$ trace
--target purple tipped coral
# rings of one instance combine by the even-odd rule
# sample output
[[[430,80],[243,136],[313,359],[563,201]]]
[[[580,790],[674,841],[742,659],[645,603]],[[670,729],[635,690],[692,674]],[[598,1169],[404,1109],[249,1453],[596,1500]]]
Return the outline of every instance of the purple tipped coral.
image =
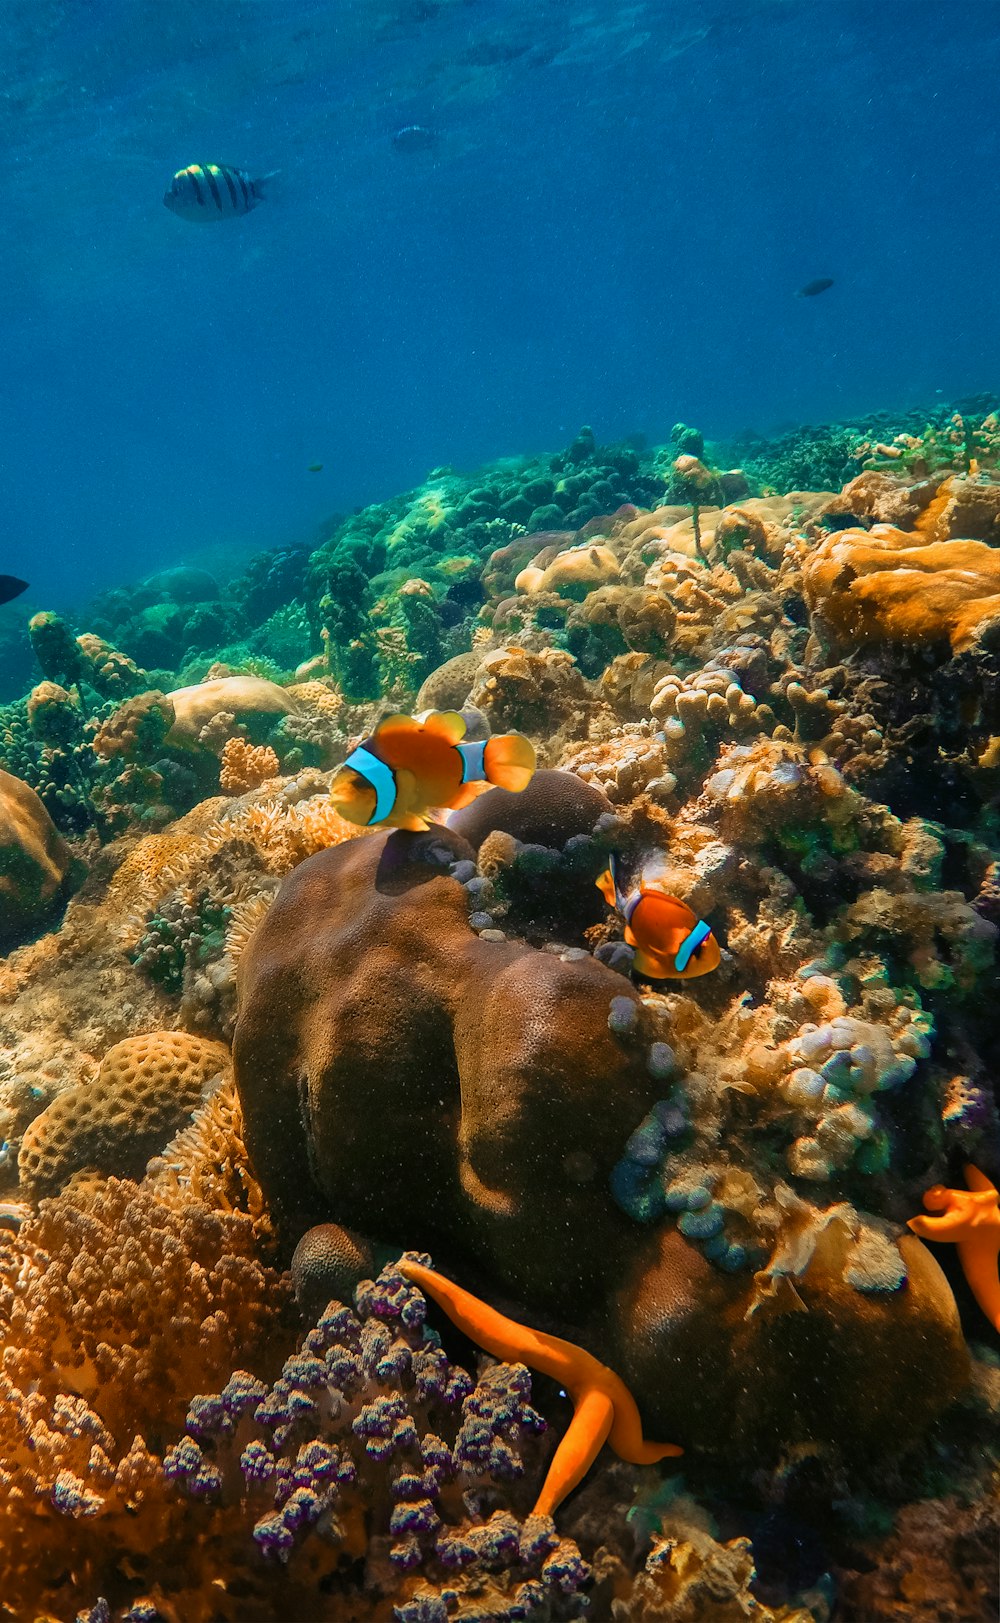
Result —
[[[476,1381],[447,1358],[436,1333],[425,1325],[426,1299],[393,1265],[358,1287],[355,1310],[332,1302],[270,1388],[238,1370],[218,1396],[199,1396],[190,1405],[187,1434],[167,1453],[163,1473],[176,1487],[227,1514],[241,1509],[263,1562],[263,1588],[320,1561],[336,1568],[337,1554],[365,1560],[364,1589],[376,1589],[395,1602],[394,1617],[408,1623],[454,1616],[460,1589],[472,1582],[491,1619],[579,1617],[589,1573],[574,1543],[557,1540],[550,1519],[517,1520],[524,1452],[546,1426],[531,1404],[531,1379],[524,1366],[486,1363]],[[346,1561],[343,1584],[358,1583],[358,1572]]]

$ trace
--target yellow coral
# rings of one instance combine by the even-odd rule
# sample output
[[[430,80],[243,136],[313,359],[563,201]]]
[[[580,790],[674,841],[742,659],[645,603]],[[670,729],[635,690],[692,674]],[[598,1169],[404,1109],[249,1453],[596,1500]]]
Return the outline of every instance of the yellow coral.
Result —
[[[321,679],[309,679],[291,685],[286,691],[298,701],[317,711],[322,715],[332,720],[337,720],[342,716],[345,706],[344,696]]]
[[[252,745],[240,737],[230,737],[223,746],[220,773],[220,787],[228,794],[241,794],[259,786],[279,774],[280,766],[277,755],[270,745]]]
[[[1000,618],[1000,552],[980,541],[950,540],[921,544],[921,537],[878,523],[870,531],[839,530],[820,543],[806,560],[803,579],[806,601],[832,643],[849,648],[873,642],[931,646],[948,641],[956,654],[979,643]]]
[[[234,676],[224,676],[172,691],[169,696],[175,716],[168,738],[168,743],[191,747],[196,744],[201,730],[219,713],[228,712],[240,722],[265,717],[274,718],[293,712],[297,705],[285,689],[266,679],[243,674]]]
[[[620,571],[619,562],[614,552],[604,543],[587,542],[558,553],[544,564],[534,561],[519,572],[514,583],[516,591],[532,595],[544,592],[554,592],[566,596],[583,594],[597,587],[617,582]],[[547,558],[547,552],[539,557]]]
[[[262,1239],[271,1242],[271,1228],[261,1190],[251,1166],[243,1139],[242,1116],[231,1074],[220,1084],[206,1104],[196,1111],[190,1124],[181,1130],[158,1158],[150,1162],[147,1183],[159,1199],[179,1210],[189,1209],[192,1199],[214,1212],[245,1212],[252,1218]]]
[[[16,1234],[0,1231],[0,1334],[5,1350],[0,1385],[0,1540],[7,1616],[28,1619],[46,1613],[65,1618],[102,1591],[123,1562],[138,1572],[150,1553],[180,1535],[184,1512],[162,1474],[154,1440],[178,1432],[193,1393],[218,1389],[238,1361],[257,1359],[264,1336],[274,1336],[287,1296],[278,1275],[259,1259],[259,1227],[247,1212],[210,1212],[189,1198],[181,1208],[145,1187],[112,1179],[82,1208],[66,1194],[47,1202]]]
[[[232,906],[226,933],[226,951],[234,966],[257,926],[267,914],[273,899],[273,892],[259,891],[243,901]]]

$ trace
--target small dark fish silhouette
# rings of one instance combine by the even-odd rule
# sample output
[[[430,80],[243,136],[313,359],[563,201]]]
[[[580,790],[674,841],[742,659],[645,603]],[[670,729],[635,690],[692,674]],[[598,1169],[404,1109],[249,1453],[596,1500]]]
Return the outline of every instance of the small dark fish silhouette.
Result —
[[[796,297],[812,297],[824,292],[833,286],[835,281],[831,278],[826,277],[816,279],[808,283],[797,291]]]
[[[308,465],[307,471],[311,473],[317,473],[323,470],[324,464],[317,462]]]
[[[433,130],[417,124],[410,124],[397,129],[391,137],[392,144],[397,151],[406,152],[416,152],[430,149],[436,144],[437,136]]]
[[[28,589],[28,582],[10,575],[0,575],[0,604],[6,603],[16,598]]]

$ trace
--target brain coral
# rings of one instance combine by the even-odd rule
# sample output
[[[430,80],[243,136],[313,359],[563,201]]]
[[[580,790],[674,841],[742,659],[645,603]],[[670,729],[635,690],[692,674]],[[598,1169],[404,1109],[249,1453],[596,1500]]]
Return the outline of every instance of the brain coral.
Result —
[[[0,943],[8,946],[42,920],[67,879],[71,866],[71,854],[35,791],[20,779],[0,770]]]
[[[883,641],[931,646],[948,641],[957,654],[990,637],[990,629],[1000,617],[1000,552],[981,541],[954,540],[921,544],[921,537],[878,523],[869,531],[849,529],[835,532],[817,546],[806,559],[803,581],[805,598],[822,632],[833,646],[848,648]]]
[[[206,1085],[227,1071],[230,1057],[224,1044],[180,1032],[162,1031],[120,1041],[106,1053],[95,1081],[73,1087],[61,1094],[27,1127],[18,1157],[21,1188],[32,1199],[57,1192],[76,1171],[87,1168],[124,1176],[139,1177],[148,1159],[201,1103]]]
[[[965,1376],[964,1352],[953,1301],[935,1263],[904,1242],[908,1291],[860,1293],[843,1274],[844,1256],[808,1253],[790,1296],[760,1306],[751,1282],[713,1267],[698,1245],[722,1226],[707,1190],[682,1191],[697,1201],[677,1226],[644,1227],[617,1205],[610,1188],[625,1141],[641,1156],[660,1118],[649,1114],[665,1090],[667,1045],[649,1040],[660,1031],[622,978],[586,954],[554,955],[511,940],[477,938],[468,922],[466,893],[447,870],[451,860],[468,861],[470,847],[447,829],[422,835],[372,835],[320,854],[295,870],[240,957],[234,1060],[248,1150],[272,1209],[293,1243],[311,1222],[331,1220],[388,1244],[435,1245],[457,1277],[473,1266],[536,1313],[559,1314],[572,1340],[588,1342],[632,1385],[649,1434],[675,1438],[687,1447],[766,1450],[806,1441],[857,1450],[891,1445],[920,1429]]]

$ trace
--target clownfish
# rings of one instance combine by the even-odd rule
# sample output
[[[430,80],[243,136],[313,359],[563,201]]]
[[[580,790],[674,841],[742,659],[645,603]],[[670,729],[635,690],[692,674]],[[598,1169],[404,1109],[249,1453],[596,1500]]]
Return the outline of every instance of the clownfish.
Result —
[[[435,808],[456,809],[467,805],[486,789],[499,787],[517,792],[525,789],[535,770],[535,749],[528,739],[516,733],[474,742],[463,742],[467,722],[455,711],[428,711],[414,717],[396,713],[383,719],[372,734],[350,753],[331,785],[331,801],[344,819],[362,827],[384,824],[411,830],[425,830],[429,825],[428,813]]]
[[[624,939],[635,951],[634,966],[638,973],[653,979],[695,978],[717,968],[721,958],[720,948],[708,924],[698,918],[683,901],[649,885],[643,879],[626,897],[619,889],[614,855],[596,883],[609,905],[618,909],[625,919]]]

